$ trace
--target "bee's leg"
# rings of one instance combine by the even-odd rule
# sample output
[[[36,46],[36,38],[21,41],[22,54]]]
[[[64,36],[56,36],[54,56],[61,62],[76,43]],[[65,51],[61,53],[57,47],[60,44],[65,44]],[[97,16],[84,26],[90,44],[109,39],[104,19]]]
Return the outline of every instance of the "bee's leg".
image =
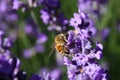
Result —
[[[64,37],[65,42],[69,41],[67,40],[68,34],[66,33],[65,32]]]
[[[64,48],[64,54],[68,56],[70,54],[68,49],[65,47]]]

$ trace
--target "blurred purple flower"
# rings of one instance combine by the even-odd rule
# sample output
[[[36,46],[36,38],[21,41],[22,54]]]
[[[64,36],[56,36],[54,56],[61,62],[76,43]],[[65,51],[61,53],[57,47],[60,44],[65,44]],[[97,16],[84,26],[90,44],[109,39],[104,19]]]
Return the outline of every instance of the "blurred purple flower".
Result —
[[[2,30],[8,33],[9,34],[16,31],[17,32],[17,27],[15,26],[15,22],[18,20],[18,15],[16,14],[17,12],[12,9],[12,6],[11,3],[12,3],[11,0],[2,0],[0,1],[0,6],[1,8],[0,8],[0,30]],[[13,37],[10,34],[9,37]],[[15,41],[11,39],[11,41]],[[14,39],[16,39],[14,38]],[[16,27],[16,28],[15,28]],[[12,30],[11,29],[12,29]],[[15,34],[14,35],[15,35]]]
[[[55,69],[49,72],[47,69],[42,69],[39,74],[33,74],[33,75],[30,80],[62,80],[60,79],[61,73],[62,72],[58,69]]]
[[[40,10],[40,14],[41,14],[40,18],[41,18],[44,24],[48,25],[48,28],[46,28],[50,31],[52,31],[52,30],[60,32],[65,31],[67,30],[66,26],[68,26],[68,21],[64,16],[63,14],[59,12],[60,6],[60,1],[58,0],[51,0],[47,1],[49,0],[44,0],[42,3],[43,7],[44,5],[43,9]]]
[[[39,32],[39,27],[37,26],[32,18],[28,18],[25,22],[25,24],[24,31],[29,35],[33,37],[34,35],[36,37],[37,34],[38,36]]]
[[[25,31],[28,35],[29,34],[33,32],[33,29],[31,25],[29,24],[28,23],[25,27]]]
[[[63,65],[64,64],[63,57],[61,54],[57,53],[56,55],[56,59],[57,65]]]
[[[88,13],[91,14],[91,15],[94,19],[94,17],[97,18],[101,18],[99,17],[106,13],[107,7],[106,6],[106,2],[107,4],[108,0],[78,0],[78,8],[83,11]]]
[[[11,23],[13,21],[17,21],[18,19],[18,15],[16,13],[12,12],[10,12],[7,17],[6,19],[7,21],[11,20]]]
[[[48,39],[46,35],[44,33],[40,32],[39,28],[31,18],[30,18],[26,20],[25,25],[26,23],[24,30],[27,35],[27,37],[28,35],[30,39],[34,39],[35,41],[35,42],[31,44],[34,46],[28,49],[25,49],[22,54],[24,54],[22,55],[26,58],[30,58],[36,54],[36,53],[40,53],[44,52],[45,48],[44,49],[44,44],[47,40]]]
[[[60,1],[58,0],[51,0],[47,1],[49,0],[45,0],[41,3],[44,4],[47,8],[54,9],[58,9],[60,6]]]
[[[46,11],[42,10],[40,11],[41,15],[41,18],[45,24],[48,24],[49,22],[50,16]]]
[[[26,80],[26,73],[25,72],[20,70],[20,60],[17,58],[16,57],[12,58],[11,59],[11,55],[10,48],[12,47],[11,40],[10,42],[9,38],[6,38],[4,33],[1,29],[0,31],[0,80]]]
[[[30,79],[31,80],[45,80],[43,79],[39,76],[40,75],[35,74],[34,73]]]
[[[11,40],[10,42],[9,38],[4,38],[4,33],[1,29],[0,31],[0,51],[1,55],[0,53],[0,59],[5,59],[6,60],[10,58],[10,54],[11,55],[9,50],[12,45]]]
[[[31,58],[35,53],[33,49],[26,49],[25,51],[24,49],[23,56],[26,58]]]
[[[24,54],[22,55],[26,58],[30,58],[36,54],[37,53],[41,53],[45,51],[44,44],[47,40],[47,36],[42,33],[39,33],[37,37],[35,38],[37,38],[36,42],[35,42],[33,47],[28,49],[25,49],[22,54]]]
[[[0,58],[0,66],[1,64],[0,71],[0,80],[17,80],[15,79],[20,80],[26,80],[26,73],[25,72],[20,70],[20,60],[16,58],[11,58],[8,60],[1,60]]]
[[[0,70],[0,79],[3,80],[15,80],[13,79],[21,80],[25,80],[26,74],[25,72],[21,72],[19,69],[20,65],[20,60],[16,58],[9,58],[11,57],[10,54],[11,56],[10,52],[11,54],[10,50],[9,50],[12,45],[9,39],[8,38],[4,38],[4,32],[2,31],[0,31],[0,67],[1,65]]]
[[[110,32],[110,29],[108,28],[104,28],[101,32],[101,36],[102,40],[105,40],[108,36]]]
[[[47,40],[47,36],[45,34],[41,33],[39,34],[38,34],[36,42],[36,44],[42,44],[46,42]]]
[[[35,47],[34,47],[36,51],[36,52],[41,53],[45,51],[45,49],[43,45],[35,45]]]
[[[0,13],[5,12],[7,9],[7,2],[3,0],[0,1],[0,5],[1,9],[0,7]]]
[[[22,3],[22,1],[18,0],[13,0],[13,9],[18,10],[20,6]]]

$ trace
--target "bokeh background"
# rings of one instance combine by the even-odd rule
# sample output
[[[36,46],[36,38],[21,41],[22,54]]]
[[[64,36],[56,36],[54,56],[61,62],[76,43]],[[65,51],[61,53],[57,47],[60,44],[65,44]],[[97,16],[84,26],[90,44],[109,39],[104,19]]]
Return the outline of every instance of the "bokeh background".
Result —
[[[42,69],[46,69],[50,71],[57,68],[61,70],[62,74],[62,79],[60,80],[67,80],[66,67],[63,65],[61,56],[54,50],[51,55],[52,56],[48,57],[52,49],[54,49],[54,39],[57,34],[62,33],[64,33],[62,31],[52,30],[48,30],[49,24],[44,24],[44,23],[41,17],[41,10],[47,6],[45,5],[41,5],[39,2],[39,6],[35,6],[30,7],[29,0],[23,0],[24,4],[23,6],[18,9],[14,8],[13,10],[13,2],[9,0],[1,0],[0,3],[1,8],[0,11],[0,19],[1,17],[0,24],[0,29],[4,30],[6,34],[6,36],[10,37],[13,43],[13,47],[11,47],[11,49],[12,55],[18,57],[21,61],[21,69],[27,72],[28,78],[29,79],[31,75],[35,73],[39,73]],[[104,5],[101,9],[105,9],[105,13],[101,15],[97,15],[97,19],[94,20],[97,30],[98,30],[94,39],[99,41],[103,44],[104,48],[103,54],[103,58],[100,62],[104,64],[102,65],[107,65],[109,77],[110,77],[110,80],[120,80],[120,32],[120,0],[108,0],[104,3],[101,4]],[[64,17],[68,20],[73,17],[74,12],[78,12],[78,1],[76,0],[59,0],[60,4],[59,8],[55,9],[59,13],[65,14],[64,15]],[[2,2],[7,2],[6,7],[8,9],[3,9],[4,7],[2,9]],[[102,30],[107,29],[108,29],[108,32],[104,33],[108,35],[103,40],[103,34],[105,31]],[[68,25],[66,26],[68,30],[73,29]],[[89,10],[88,13],[90,13]],[[90,15],[92,18],[91,14]]]

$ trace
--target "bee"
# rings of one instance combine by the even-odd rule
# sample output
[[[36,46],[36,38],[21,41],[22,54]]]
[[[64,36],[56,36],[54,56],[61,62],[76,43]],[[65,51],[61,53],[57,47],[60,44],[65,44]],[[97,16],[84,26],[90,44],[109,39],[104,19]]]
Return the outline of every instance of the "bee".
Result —
[[[61,54],[65,56],[68,56],[70,52],[69,51],[66,44],[67,44],[67,34],[60,33],[62,34],[58,34],[55,38],[54,40],[55,44],[55,49]]]

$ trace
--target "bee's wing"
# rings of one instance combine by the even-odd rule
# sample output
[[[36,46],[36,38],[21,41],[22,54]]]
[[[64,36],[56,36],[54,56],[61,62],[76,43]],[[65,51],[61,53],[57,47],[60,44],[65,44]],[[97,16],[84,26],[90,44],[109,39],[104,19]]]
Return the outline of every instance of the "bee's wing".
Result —
[[[49,54],[48,57],[49,58],[52,54],[55,49],[55,47],[54,49],[55,44],[52,44],[52,47],[51,45],[52,49]]]
[[[49,54],[48,57],[49,58],[52,54],[55,49],[56,48],[52,48],[52,49]]]

